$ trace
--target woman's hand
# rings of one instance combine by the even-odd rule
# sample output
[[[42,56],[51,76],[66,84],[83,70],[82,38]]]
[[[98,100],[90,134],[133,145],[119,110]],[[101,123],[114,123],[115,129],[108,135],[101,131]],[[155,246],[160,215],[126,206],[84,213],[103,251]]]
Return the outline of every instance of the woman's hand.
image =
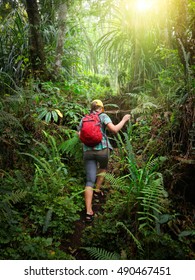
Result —
[[[126,122],[130,120],[131,116],[130,114],[126,114],[123,118],[123,122],[124,121]]]
[[[108,130],[114,133],[116,133],[120,130],[121,130],[123,126],[124,126],[126,122],[130,120],[131,116],[130,114],[126,114],[122,119],[117,125],[114,125],[112,122],[107,124],[107,128],[110,129]]]

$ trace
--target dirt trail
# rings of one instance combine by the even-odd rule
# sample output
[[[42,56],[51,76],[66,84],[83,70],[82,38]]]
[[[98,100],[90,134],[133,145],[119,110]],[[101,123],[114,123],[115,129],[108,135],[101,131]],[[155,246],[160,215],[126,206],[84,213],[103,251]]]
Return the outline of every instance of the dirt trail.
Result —
[[[80,219],[79,220],[75,222],[75,228],[74,232],[69,238],[69,239],[63,242],[62,243],[62,250],[63,250],[69,254],[73,255],[77,260],[85,259],[88,257],[84,254],[86,253],[82,250],[80,250],[80,247],[82,247],[82,237],[83,231],[86,227],[91,226],[93,226],[93,222],[90,223],[85,221],[85,211],[82,211],[80,215]],[[95,214],[94,219],[98,219],[98,213],[102,213],[103,210],[102,207],[104,204],[106,200],[106,192],[105,192],[103,197],[102,197],[98,199],[93,198],[93,209]]]

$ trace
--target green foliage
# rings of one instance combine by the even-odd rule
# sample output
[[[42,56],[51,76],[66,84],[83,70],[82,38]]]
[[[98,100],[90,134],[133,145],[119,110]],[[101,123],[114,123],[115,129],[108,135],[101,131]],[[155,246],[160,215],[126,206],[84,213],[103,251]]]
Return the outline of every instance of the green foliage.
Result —
[[[24,132],[24,130],[19,120],[11,114],[8,113],[8,112],[1,110],[0,113],[0,136],[1,146],[2,146],[8,143],[11,144],[16,144],[18,141],[19,143],[19,135]]]
[[[44,156],[40,156],[24,153],[23,154],[31,157],[35,162],[35,172],[33,185],[29,195],[30,195],[29,200],[31,200],[31,212],[30,217],[38,231],[42,228],[43,233],[51,229],[56,238],[61,235],[64,231],[67,233],[72,232],[72,223],[78,218],[77,211],[79,210],[79,206],[74,203],[75,196],[71,196],[71,185],[77,184],[77,180],[68,176],[68,167],[61,161],[61,157],[54,137],[44,132],[45,137],[48,141],[48,145],[36,142],[43,150],[45,154]],[[66,220],[69,223],[65,223]]]
[[[121,227],[125,230],[132,239],[136,245],[136,246],[142,255],[143,252],[143,249],[141,244],[140,242],[132,233],[126,226],[123,222],[118,222],[116,225],[116,226]]]
[[[103,260],[118,260],[120,259],[120,255],[116,254],[118,253],[113,253],[109,252],[104,249],[93,247],[84,247],[86,248],[81,248],[87,251],[92,259]]]
[[[60,94],[60,89],[50,82],[46,82],[41,84],[41,92],[38,93],[40,94],[34,94],[33,99],[36,104],[38,104],[38,107],[36,107],[35,112],[38,114],[37,119],[40,120],[44,119],[46,123],[54,122],[57,123],[63,118],[63,114],[59,109],[60,103],[63,102],[63,98]]]
[[[30,137],[29,136],[25,131],[23,126],[19,118],[15,117],[14,115],[3,110],[0,110],[0,165],[3,169],[12,167],[17,161],[18,157],[17,150],[21,150],[23,146],[27,145],[29,142]]]
[[[158,100],[155,100],[155,98],[150,96],[149,95],[148,93],[140,92],[138,93],[140,94],[131,93],[127,93],[128,97],[129,95],[131,99],[136,99],[137,103],[136,107],[131,110],[131,112],[132,116],[136,115],[141,116],[146,116],[150,114],[155,110],[160,108],[159,103],[158,105]]]
[[[185,260],[189,259],[189,248],[183,242],[183,244],[177,239],[170,237],[172,236],[166,233],[160,236],[154,233],[149,232],[149,233],[144,236],[145,246],[144,251],[145,255],[145,259],[151,259],[168,260],[166,259],[175,260]]]
[[[78,213],[83,207],[83,203],[81,196],[83,189],[79,184],[77,179],[69,176],[68,166],[63,161],[65,160],[61,155],[58,149],[57,139],[45,132],[43,132],[44,137],[42,142],[35,141],[35,145],[34,154],[26,153],[20,154],[30,157],[34,162],[34,169],[31,160],[29,163],[32,175],[28,174],[28,170],[24,171],[15,170],[15,172],[6,172],[2,171],[0,197],[1,197],[0,210],[1,226],[0,237],[0,241],[3,245],[0,251],[2,259],[72,259],[72,257],[60,250],[60,244],[59,240],[72,233],[74,229],[74,223],[79,217]]]
[[[0,250],[1,255],[1,259],[24,260],[56,260],[54,259],[60,260],[58,259],[67,260],[73,260],[74,258],[70,255],[66,254],[66,253],[59,249],[59,243],[53,243],[53,239],[50,237],[47,238],[38,236],[32,238],[29,234],[25,233],[21,234],[13,237],[12,242],[12,246],[8,247],[5,251],[3,247]]]
[[[70,128],[71,129],[76,129],[80,121],[84,114],[86,114],[88,111],[88,109],[83,106],[76,103],[67,102],[63,102],[62,105],[63,109],[62,109],[64,113],[64,124]]]
[[[182,237],[190,236],[194,236],[195,234],[195,230],[185,230],[187,231],[182,231],[179,235],[179,237],[183,238]]]
[[[139,230],[143,227],[151,227],[151,229],[155,229],[155,222],[158,221],[158,214],[161,214],[164,209],[163,205],[161,203],[165,200],[167,195],[164,189],[163,185],[162,174],[155,171],[152,172],[145,167],[144,169],[140,168],[139,169],[131,163],[130,170],[131,173],[121,178],[115,178],[110,174],[104,176],[111,184],[113,188],[116,188],[124,194],[124,196],[120,204],[123,205],[123,213],[125,210],[127,215],[130,214],[136,204],[136,206],[138,217],[137,217],[139,224]]]
[[[17,84],[23,79],[27,68],[29,64],[28,53],[27,54],[28,46],[27,48],[28,40],[28,31],[27,27],[26,18],[23,11],[18,8],[18,9],[11,11],[3,21],[1,29],[0,48],[1,67],[1,71],[7,74],[4,76],[3,85],[14,86],[13,80]],[[11,78],[11,79],[8,78],[8,74]]]
[[[8,173],[4,173],[4,177],[5,176],[4,180],[1,179],[0,199],[0,220],[2,225],[6,223],[10,225],[11,227],[17,220],[17,214],[14,209],[14,205],[22,201],[23,201],[27,194],[27,192],[28,191],[17,188],[17,186],[12,183],[17,182],[17,178],[11,177]]]
[[[121,152],[121,156],[128,172],[128,174],[118,179],[113,178],[113,174],[105,175],[105,177],[112,185],[114,187],[121,191],[125,193],[123,200],[124,207],[125,211],[130,214],[135,204],[137,210],[139,226],[139,230],[143,227],[149,227],[154,228],[155,222],[158,218],[158,214],[160,214],[164,209],[162,204],[167,195],[164,189],[163,182],[163,178],[161,173],[157,172],[159,165],[163,163],[167,159],[162,157],[154,159],[150,158],[141,168],[137,164],[136,159],[131,143],[130,135],[123,133],[125,141],[121,144],[122,139],[119,135],[120,144],[122,148]]]
[[[59,118],[62,118],[63,116],[61,112],[57,109],[51,108],[41,108],[37,109],[38,114],[39,112],[38,119],[42,120],[44,118],[46,123],[49,123],[53,121],[56,123],[58,122]]]
[[[150,226],[150,223],[154,224],[154,221],[158,222],[158,215],[162,213],[162,211],[166,211],[165,210],[162,204],[165,199],[167,195],[164,189],[163,185],[163,181],[162,174],[160,173],[155,173],[157,174],[152,174],[149,178],[150,183],[146,184],[144,188],[144,189],[140,191],[140,196],[136,198],[140,201],[140,205],[144,208],[140,210],[142,211],[138,211],[139,217],[138,219],[140,223],[140,225],[139,229],[146,226]]]
[[[79,138],[77,132],[76,134],[74,130],[73,136],[71,137],[67,140],[61,143],[60,147],[59,145],[59,149],[62,153],[66,153],[68,155],[72,157],[78,162],[82,160],[83,154],[82,144]]]
[[[65,82],[65,86],[64,88],[66,93],[69,97],[69,98],[80,101],[83,100],[84,103],[90,104],[90,102],[98,96],[98,98],[103,99],[106,97],[111,96],[113,92],[109,84],[108,77],[104,75],[93,75],[93,76],[89,74],[84,75],[82,74],[76,78]]]
[[[161,165],[166,159],[164,155],[171,154],[172,145],[179,139],[184,139],[183,147],[187,143],[192,146],[194,137],[192,121],[193,113],[189,106],[194,88],[194,50],[193,46],[194,14],[194,3],[190,0],[185,2],[183,6],[175,0],[171,1],[169,8],[164,9],[165,1],[160,1],[155,15],[148,11],[144,16],[135,11],[131,5],[134,1],[89,1],[87,6],[81,1],[74,1],[73,5],[68,5],[68,15],[64,24],[66,28],[66,36],[59,74],[53,73],[54,64],[58,55],[56,47],[60,33],[58,27],[57,2],[39,1],[39,9],[41,16],[41,24],[40,28],[46,54],[46,66],[51,74],[48,81],[42,82],[38,69],[36,80],[32,80],[29,59],[29,27],[26,14],[22,1],[9,1],[13,6],[2,4],[1,20],[0,57],[0,84],[1,88],[0,117],[1,170],[0,175],[0,246],[1,259],[73,259],[60,250],[60,240],[65,240],[74,230],[74,223],[79,217],[78,212],[84,208],[83,193],[83,174],[81,168],[82,148],[75,130],[82,116],[88,112],[91,100],[99,98],[113,104],[112,94],[121,93],[126,95],[117,95],[118,109],[131,110],[137,122],[128,128],[126,133],[118,135],[116,142],[118,153],[111,156],[115,161],[111,174],[106,174],[106,182],[112,186],[103,210],[92,226],[85,229],[85,244],[91,257],[97,259],[167,259],[192,258],[194,238],[194,230],[192,226],[179,225],[183,228],[172,238],[171,225],[176,227],[176,222],[169,211],[169,203],[164,186]],[[166,188],[170,187],[174,197],[173,182],[168,182]],[[174,170],[171,166],[172,179],[175,180]],[[181,129],[181,120],[187,133]],[[42,132],[43,126],[48,132]],[[182,154],[179,147],[177,153]]]
[[[75,129],[80,120],[84,114],[88,113],[88,108],[86,108],[82,105],[75,102],[71,102],[72,97],[70,96],[74,95],[74,88],[68,88],[65,81],[65,87],[63,83],[58,83],[46,82],[41,84],[41,91],[39,93],[35,93],[32,97],[33,101],[37,106],[32,110],[34,115],[38,121],[44,119],[47,123],[54,122],[61,125],[67,126],[71,129]],[[67,96],[70,101],[69,103],[67,100]]]
[[[120,85],[123,86],[130,81],[137,85],[143,85],[147,79],[153,78],[159,70],[161,66],[155,58],[156,42],[163,40],[160,30],[162,28],[163,22],[159,22],[159,19],[165,16],[165,13],[161,13],[160,4],[156,10],[156,14],[151,15],[150,10],[142,19],[142,14],[135,11],[135,7],[133,5],[133,1],[120,1],[117,3],[112,2],[111,8],[109,10],[109,18],[106,17],[106,23],[109,28],[102,30],[103,34],[97,42],[99,51],[103,52],[112,66],[112,69],[116,69],[119,73],[118,77],[120,78],[120,74],[123,74],[124,80],[120,79]],[[158,20],[155,19],[158,13]]]
[[[27,183],[21,175],[22,175],[21,171],[17,170],[11,173],[1,170],[1,174],[0,183],[1,186],[0,191],[0,229],[1,227],[0,234],[0,243],[2,244],[1,253],[2,259],[5,254],[9,255],[4,248],[8,248],[11,243],[16,236],[18,236],[21,231],[20,223],[22,219],[20,210],[18,210],[19,205],[24,204],[26,200],[27,196],[27,188],[26,190]]]

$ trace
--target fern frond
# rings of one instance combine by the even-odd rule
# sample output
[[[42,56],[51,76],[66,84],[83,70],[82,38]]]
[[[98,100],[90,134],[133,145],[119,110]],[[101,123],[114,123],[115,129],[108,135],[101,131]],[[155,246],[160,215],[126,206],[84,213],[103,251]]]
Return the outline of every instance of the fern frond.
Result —
[[[9,194],[6,194],[3,200],[4,203],[8,203],[8,204],[12,203],[15,204],[19,202],[26,196],[27,192],[25,191],[20,190],[16,190],[14,193],[14,191]]]
[[[118,226],[119,226],[123,228],[124,230],[125,228],[125,230],[133,240],[135,243],[137,247],[140,251],[141,252],[143,252],[143,250],[140,242],[139,241],[131,232],[126,226],[123,222],[119,222],[115,225]]]
[[[82,247],[82,249],[86,250],[92,258],[96,259],[97,260],[117,260],[121,259],[120,255],[115,252],[114,253],[106,251],[105,249],[93,247]]]
[[[152,159],[154,157],[152,156],[151,156],[146,165],[145,168],[147,171],[151,172],[157,169],[158,167],[159,169],[159,166],[167,160],[167,157],[163,157],[163,156]]]
[[[128,175],[121,177],[115,177],[114,174],[106,173],[105,175],[105,179],[111,184],[113,188],[120,190],[122,189],[126,189],[127,183],[125,179],[127,179],[125,178],[129,176]]]
[[[76,133],[73,137],[65,141],[59,146],[59,150],[63,153],[69,154],[70,156],[74,156],[76,158],[81,159],[82,157],[82,147],[81,142],[77,134]]]
[[[140,196],[137,197],[137,199],[140,203],[141,208],[142,206],[142,210],[138,212],[139,216],[138,220],[141,221],[145,221],[145,223],[140,225],[141,229],[142,228],[146,225],[150,226],[151,223],[153,223],[158,220],[158,214],[161,214],[164,209],[163,205],[160,202],[166,197],[166,193],[164,189],[163,182],[162,174],[160,173],[155,172],[151,174],[150,174],[148,178],[148,182],[147,183],[140,192]]]

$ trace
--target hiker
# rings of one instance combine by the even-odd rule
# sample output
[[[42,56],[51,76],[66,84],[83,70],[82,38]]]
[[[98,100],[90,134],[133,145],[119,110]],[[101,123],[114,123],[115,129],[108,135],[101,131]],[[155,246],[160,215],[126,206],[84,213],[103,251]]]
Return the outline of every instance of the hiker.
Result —
[[[98,115],[99,122],[101,126],[102,135],[102,139],[99,143],[94,146],[88,146],[83,143],[83,155],[84,163],[86,171],[85,199],[86,213],[86,221],[91,222],[93,219],[94,213],[92,207],[92,203],[93,195],[97,197],[102,195],[101,188],[104,178],[103,173],[105,173],[107,169],[108,162],[111,150],[113,149],[106,135],[106,128],[111,132],[116,133],[121,129],[130,118],[130,114],[126,114],[118,124],[115,126],[110,118],[104,111],[104,106],[101,100],[94,100],[91,104],[91,109],[90,114]],[[79,128],[80,139],[81,137],[82,131],[82,126],[84,122],[84,118],[82,118]],[[99,164],[99,169],[97,173],[97,167]],[[101,173],[103,175],[97,175]]]

